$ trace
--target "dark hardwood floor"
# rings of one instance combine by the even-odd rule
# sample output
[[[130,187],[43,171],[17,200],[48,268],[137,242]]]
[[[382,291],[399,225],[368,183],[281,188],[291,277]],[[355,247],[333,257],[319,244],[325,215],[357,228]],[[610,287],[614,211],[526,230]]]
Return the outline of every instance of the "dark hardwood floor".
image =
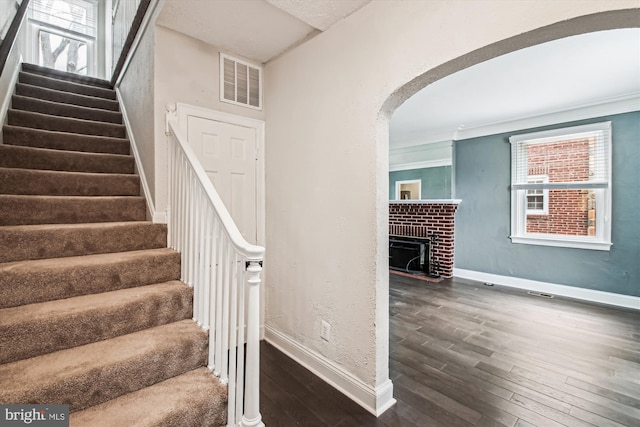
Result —
[[[437,284],[395,275],[390,275],[390,372],[397,404],[377,419],[317,377],[267,343],[262,344],[261,377],[261,410],[266,427],[285,426],[393,426],[422,427],[515,426],[520,427],[587,426],[591,427],[640,426],[640,313],[557,298],[549,299],[528,295],[523,291],[460,280],[446,280]]]

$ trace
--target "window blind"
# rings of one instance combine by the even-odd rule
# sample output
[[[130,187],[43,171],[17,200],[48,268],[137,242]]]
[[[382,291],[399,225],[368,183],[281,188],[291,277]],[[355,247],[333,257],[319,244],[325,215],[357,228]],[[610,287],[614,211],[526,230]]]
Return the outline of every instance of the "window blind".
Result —
[[[53,27],[90,37],[95,37],[97,32],[97,6],[95,2],[84,0],[31,0],[29,6],[30,14],[30,18],[43,24],[47,24]]]
[[[589,125],[531,134],[512,136],[510,140],[512,147],[512,190],[573,189],[590,189],[605,188],[609,187],[610,167],[610,152],[611,130],[610,122]],[[533,182],[529,177],[543,175],[550,177],[547,182]]]

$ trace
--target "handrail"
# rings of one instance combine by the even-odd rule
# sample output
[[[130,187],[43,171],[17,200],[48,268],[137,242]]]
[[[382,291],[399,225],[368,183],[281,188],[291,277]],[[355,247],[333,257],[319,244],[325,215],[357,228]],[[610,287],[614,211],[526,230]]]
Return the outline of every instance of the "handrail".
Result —
[[[194,288],[193,318],[201,327],[209,332],[209,356],[208,367],[228,387],[227,426],[263,427],[259,407],[259,339],[260,291],[262,264],[265,251],[263,247],[251,244],[244,239],[179,126],[175,115],[168,113],[167,118],[167,132],[169,148],[169,192],[167,212],[169,247],[181,252],[181,280]]]
[[[9,28],[5,37],[0,45],[0,75],[3,73],[8,57],[26,13],[28,5],[30,0],[23,0],[18,9]]]
[[[251,244],[245,240],[237,226],[206,173],[204,169],[190,145],[186,142],[187,138],[179,127],[176,121],[170,118],[168,125],[171,131],[176,137],[185,155],[193,169],[196,176],[204,188],[208,197],[212,200],[213,207],[220,218],[230,242],[237,251],[251,260],[262,260],[264,256],[265,251],[264,247]]]
[[[118,57],[118,61],[114,64],[111,79],[110,78],[111,84],[115,84],[123,68],[135,39],[139,31],[145,16],[152,0],[141,0],[136,11],[134,18],[130,24],[126,39],[123,44],[122,49]],[[119,7],[121,3],[119,1],[116,6]]]

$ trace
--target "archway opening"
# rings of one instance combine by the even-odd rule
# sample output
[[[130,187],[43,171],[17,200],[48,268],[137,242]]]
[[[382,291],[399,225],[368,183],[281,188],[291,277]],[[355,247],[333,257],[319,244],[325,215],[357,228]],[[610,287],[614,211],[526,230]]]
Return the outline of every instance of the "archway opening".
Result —
[[[488,63],[495,59],[499,62],[507,57],[511,52],[524,53],[530,48],[540,48],[547,44],[570,42],[577,37],[585,37],[585,41],[591,37],[597,37],[599,32],[619,35],[634,32],[637,41],[637,24],[633,22],[629,15],[638,16],[631,13],[610,12],[578,18],[533,31],[478,50],[427,72],[411,81],[396,91],[387,101],[381,112],[383,118],[390,120],[392,132],[394,124],[392,114],[403,109],[405,100],[409,104],[412,96],[423,90],[427,91],[446,83],[449,77],[455,78],[456,74],[460,77],[464,72],[473,70],[474,66]],[[590,102],[586,99],[574,101],[574,107],[547,106],[548,111],[533,111],[533,107],[527,112],[518,112],[510,117],[503,117],[501,121],[489,118],[477,121],[458,122],[455,127],[447,130],[450,139],[441,138],[437,132],[431,132],[431,143],[450,142],[449,146],[454,147],[455,141],[490,135],[490,129],[483,129],[498,122],[515,122],[524,118],[540,117],[565,110],[585,109],[614,101],[623,104],[634,98],[612,89],[609,95],[601,94],[596,102]],[[633,111],[633,107],[619,105],[610,109],[598,111],[593,109],[582,116],[567,115],[560,119],[556,119],[555,124],[579,122],[594,118]],[[545,120],[532,121],[527,123],[511,123],[509,132],[549,126],[554,124],[548,116]],[[461,196],[456,190],[456,151],[453,147],[450,159],[451,174],[449,199]],[[509,144],[505,144],[507,154],[495,160],[506,168],[508,175],[511,164]],[[395,199],[393,174],[394,164],[390,164],[389,199]],[[413,147],[414,153],[418,144],[406,144],[393,147],[393,133],[390,139],[390,150]],[[441,167],[437,159],[421,158],[417,160],[409,155],[413,162],[423,163],[434,162],[435,167]],[[505,199],[508,203],[512,203],[508,183],[499,189],[506,192]],[[504,226],[506,234],[504,238],[508,240],[511,224],[508,220]],[[425,179],[405,175],[396,179]],[[485,169],[491,167],[491,162],[484,164]],[[388,157],[393,160],[393,150]],[[425,189],[425,184],[423,180],[420,185]],[[504,132],[503,128],[493,133]],[[424,198],[430,198],[430,194],[425,194]],[[635,28],[632,30],[624,30],[624,28]],[[497,100],[492,100],[494,104],[498,104]]]

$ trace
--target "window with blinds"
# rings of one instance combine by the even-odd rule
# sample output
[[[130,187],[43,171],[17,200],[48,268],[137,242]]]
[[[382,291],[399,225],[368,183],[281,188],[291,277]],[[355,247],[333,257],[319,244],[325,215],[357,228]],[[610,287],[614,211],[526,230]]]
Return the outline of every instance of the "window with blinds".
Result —
[[[31,61],[49,68],[86,75],[94,73],[95,61],[94,45],[96,40],[98,23],[98,0],[32,0],[29,4],[29,18],[31,46],[29,50]]]
[[[512,233],[511,238],[514,243],[522,243],[606,250],[610,249],[611,211],[611,121],[581,126],[514,136],[510,137],[512,164],[511,192],[512,196]]]
[[[220,100],[222,101],[257,109],[262,109],[262,71],[261,67],[250,64],[222,53],[220,55]]]

